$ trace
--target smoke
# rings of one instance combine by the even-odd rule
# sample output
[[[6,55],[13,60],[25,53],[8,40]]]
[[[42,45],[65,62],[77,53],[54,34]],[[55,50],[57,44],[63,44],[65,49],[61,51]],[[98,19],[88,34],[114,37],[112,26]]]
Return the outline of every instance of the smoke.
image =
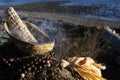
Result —
[[[65,36],[65,31],[63,27],[62,28],[63,25],[57,22],[50,20],[41,20],[41,21],[38,25],[38,27],[42,30],[50,37],[54,39],[55,39],[56,43],[57,42],[65,41],[66,37]]]
[[[62,49],[60,48],[64,48],[60,46],[68,42],[66,35],[65,30],[63,27],[63,24],[60,23],[56,21],[48,20],[44,19],[46,20],[41,20],[38,24],[39,29],[43,30],[49,37],[54,39],[55,41],[55,45],[54,50],[57,55],[58,59],[60,59],[62,55],[61,51]]]

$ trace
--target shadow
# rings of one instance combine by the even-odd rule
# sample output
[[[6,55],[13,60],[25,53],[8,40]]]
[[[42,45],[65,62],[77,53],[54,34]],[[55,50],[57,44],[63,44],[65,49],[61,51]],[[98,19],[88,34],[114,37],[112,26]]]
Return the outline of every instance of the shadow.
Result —
[[[12,41],[9,41],[0,46],[0,53],[1,57],[8,58],[9,58],[12,57],[10,58],[15,57],[21,57],[27,55],[25,53],[20,50],[14,45]]]

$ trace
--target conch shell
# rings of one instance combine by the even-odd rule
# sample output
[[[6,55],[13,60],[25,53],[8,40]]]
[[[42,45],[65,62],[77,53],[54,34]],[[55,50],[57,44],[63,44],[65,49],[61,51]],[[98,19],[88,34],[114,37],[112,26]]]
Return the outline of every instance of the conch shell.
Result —
[[[53,39],[49,37],[41,30],[35,25],[31,23],[26,21],[22,21],[18,15],[12,7],[10,7],[7,11],[6,13],[7,17],[6,15],[7,19],[7,23],[6,21],[3,25],[5,30],[10,37],[13,41],[16,46],[21,50],[26,53],[30,54],[34,54],[43,55],[53,50],[54,44],[54,39]]]
[[[69,66],[69,67],[77,72],[78,72],[79,75],[85,80],[106,80],[106,79],[102,77],[101,70],[107,69],[105,68],[107,67],[100,65],[102,64],[99,64],[95,63],[95,62],[92,58],[88,57],[71,57],[73,58],[69,58],[66,62],[66,60],[62,60],[61,63],[61,67],[65,68],[65,67]]]

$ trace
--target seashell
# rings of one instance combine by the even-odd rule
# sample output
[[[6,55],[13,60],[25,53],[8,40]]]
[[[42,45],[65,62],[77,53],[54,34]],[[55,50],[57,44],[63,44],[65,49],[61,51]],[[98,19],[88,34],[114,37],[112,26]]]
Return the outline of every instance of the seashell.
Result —
[[[13,41],[16,46],[21,50],[24,52],[31,54],[37,54],[42,55],[50,51],[52,51],[53,47],[54,47],[54,43],[55,43],[54,39],[48,37],[48,35],[47,37],[45,33],[41,32],[41,30],[37,28],[34,24],[27,22],[23,22],[28,26],[26,27],[30,30],[31,34],[33,32],[35,33],[33,34],[36,39],[37,41],[38,39],[38,43],[35,43],[27,42],[23,40],[18,38],[18,37],[11,33],[10,29],[9,28],[7,23],[5,22],[3,25],[5,30],[10,37]]]
[[[8,11],[8,13],[7,17],[8,21],[3,24],[4,28],[6,32],[10,37],[13,41],[16,46],[21,50],[26,53],[30,54],[34,54],[43,55],[53,50],[54,44],[55,43],[54,39],[53,39],[49,37],[41,30],[35,25],[31,23],[26,21],[22,21],[17,14],[13,9],[13,8],[10,7]],[[16,14],[13,14],[14,13]]]
[[[27,28],[26,26],[20,18],[16,12],[13,7],[10,7],[6,12],[6,17],[8,21],[7,22],[9,26],[9,28],[13,35],[18,36],[16,37],[20,37],[18,38],[21,39],[27,42],[30,42],[37,43],[37,41],[30,32]]]

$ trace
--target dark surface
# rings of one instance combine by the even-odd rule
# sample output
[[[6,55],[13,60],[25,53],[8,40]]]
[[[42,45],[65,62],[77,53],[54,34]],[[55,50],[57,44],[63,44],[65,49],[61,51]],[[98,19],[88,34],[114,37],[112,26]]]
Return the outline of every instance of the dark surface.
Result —
[[[54,55],[56,55],[52,52],[49,54],[41,56],[39,55],[34,55],[34,57],[33,57],[29,55],[23,55],[26,54],[20,51],[15,46],[12,42],[7,43],[3,44],[0,48],[0,56],[1,54],[0,59],[0,80],[20,80],[21,78],[24,80],[41,80],[45,79],[54,80],[61,80],[59,79],[66,80],[78,80],[81,78],[79,77],[75,77],[75,73],[73,76],[71,73],[71,72],[65,69],[61,69],[59,66],[59,62],[57,62],[57,61]],[[23,79],[21,76],[21,74],[25,74],[25,76]],[[47,61],[50,61],[50,66],[48,66],[49,64],[48,65]]]

